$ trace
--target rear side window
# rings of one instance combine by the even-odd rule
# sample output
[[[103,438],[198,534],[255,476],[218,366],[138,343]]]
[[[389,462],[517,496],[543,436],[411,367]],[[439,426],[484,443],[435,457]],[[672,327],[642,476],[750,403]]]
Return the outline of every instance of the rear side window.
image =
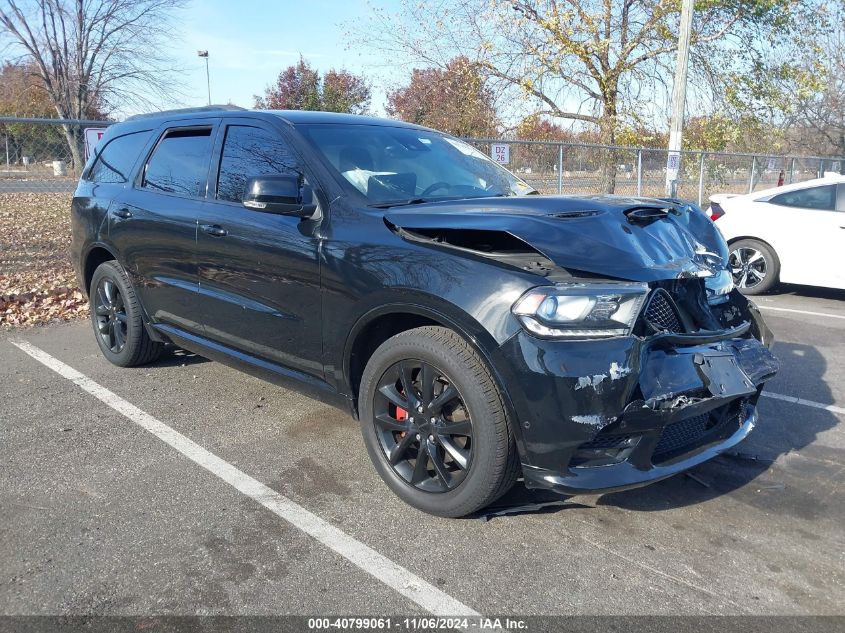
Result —
[[[211,128],[193,128],[169,131],[157,145],[144,170],[143,187],[165,192],[198,197],[204,196],[211,142]]]
[[[821,210],[835,210],[836,204],[836,185],[823,185],[825,186],[812,187],[779,194],[769,200],[773,204],[790,207]]]
[[[87,180],[97,183],[123,183],[128,181],[131,176],[130,171],[139,153],[149,138],[150,130],[146,130],[117,137],[108,142],[100,151],[95,150],[97,157],[88,173]]]
[[[297,172],[297,163],[286,142],[281,138],[261,128],[237,125],[228,126],[221,156],[217,190],[217,200],[241,202],[247,179],[253,177],[267,175],[289,175]]]

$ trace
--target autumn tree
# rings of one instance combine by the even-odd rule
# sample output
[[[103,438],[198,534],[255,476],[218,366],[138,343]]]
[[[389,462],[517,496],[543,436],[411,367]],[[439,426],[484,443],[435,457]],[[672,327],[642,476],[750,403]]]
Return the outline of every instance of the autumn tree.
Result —
[[[331,69],[324,74],[322,85],[322,109],[326,111],[362,114],[368,111],[370,100],[370,90],[369,86],[362,76],[356,75],[344,70],[337,70]]]
[[[525,140],[569,142],[573,141],[573,134],[558,123],[547,117],[535,114],[533,114],[524,118],[516,127],[515,132],[518,139]]]
[[[254,96],[255,107],[259,109],[304,110],[339,112],[362,114],[368,111],[371,96],[369,85],[363,76],[354,74],[344,70],[329,69],[323,77],[302,56],[296,65],[290,66],[280,73],[275,83],[266,88],[263,96]]]
[[[55,117],[55,109],[34,67],[30,65],[6,63],[0,66],[0,115],[23,117]],[[23,155],[33,156],[36,150],[51,151],[55,155],[61,155],[67,152],[63,134],[58,126],[50,126],[8,122],[0,124],[0,130],[12,161],[19,161]]]
[[[357,30],[356,43],[411,60],[441,69],[458,54],[464,56],[502,91],[508,91],[513,99],[521,98],[526,110],[595,128],[602,143],[615,144],[621,125],[635,123],[640,113],[654,109],[669,91],[678,39],[680,1],[672,0],[446,0],[432,4],[403,0],[400,10],[375,10],[372,22]],[[709,0],[697,3],[691,40],[694,66],[693,81],[711,82],[711,94],[723,94],[717,90],[718,80],[753,75],[765,77],[769,58],[761,54],[779,41],[790,42],[796,15],[816,10],[813,0]],[[615,181],[614,158],[610,152],[602,164],[603,190],[613,192]]]
[[[457,136],[472,137],[486,137],[496,134],[498,125],[492,92],[478,66],[469,61],[467,57],[461,56],[448,61],[443,68],[413,69],[409,83],[388,94],[386,109],[388,115],[406,121],[434,128]]]
[[[7,51],[25,65],[34,68],[57,116],[67,119],[83,119],[93,111],[132,107],[152,107],[158,99],[171,100],[173,93],[172,70],[166,57],[160,53],[167,35],[173,9],[181,5],[183,0],[0,0],[0,38],[8,47]],[[64,123],[62,130],[77,169],[85,162],[81,127]]]

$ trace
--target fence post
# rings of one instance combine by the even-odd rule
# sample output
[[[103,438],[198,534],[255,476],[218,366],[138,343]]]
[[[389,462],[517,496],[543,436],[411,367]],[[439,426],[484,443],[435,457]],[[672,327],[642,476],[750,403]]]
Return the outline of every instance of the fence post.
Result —
[[[818,173],[818,177],[821,178],[824,176],[824,159],[821,159],[820,161]]]
[[[563,178],[563,145],[559,143],[558,164],[558,195],[562,194]]]
[[[792,157],[790,162],[789,175],[789,180],[788,184],[792,184],[794,180],[795,161],[796,161],[795,157]]]
[[[10,159],[9,146],[8,133],[4,134],[5,144],[6,167],[6,170],[9,171],[10,169]]]
[[[638,197],[642,196],[642,150],[641,148],[637,150],[637,195]]]
[[[749,186],[748,193],[752,193],[754,188],[754,180],[756,168],[756,156],[752,156],[752,163],[749,182]]]
[[[705,169],[705,152],[701,152],[700,157],[699,181],[698,192],[698,206],[701,207],[703,200],[704,177]]]

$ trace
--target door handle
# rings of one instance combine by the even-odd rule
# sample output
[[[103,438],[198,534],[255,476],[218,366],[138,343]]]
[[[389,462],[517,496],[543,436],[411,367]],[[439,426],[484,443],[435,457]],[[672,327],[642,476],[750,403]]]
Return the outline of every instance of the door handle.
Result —
[[[216,224],[214,225],[201,225],[201,229],[206,233],[212,236],[217,237],[222,237],[227,235],[228,231],[222,227]]]
[[[126,208],[119,208],[121,209],[114,210],[113,213],[115,216],[123,219],[127,219],[132,217],[132,213]]]

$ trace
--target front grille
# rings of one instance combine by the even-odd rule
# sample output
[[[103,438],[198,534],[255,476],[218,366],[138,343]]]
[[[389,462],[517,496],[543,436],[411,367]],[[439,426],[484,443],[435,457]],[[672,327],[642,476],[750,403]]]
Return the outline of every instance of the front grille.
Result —
[[[655,458],[676,452],[689,446],[693,446],[703,436],[709,431],[710,417],[709,413],[697,416],[676,422],[665,427],[660,439],[653,453]]]
[[[578,450],[589,450],[602,449],[619,448],[627,446],[629,442],[635,436],[629,435],[599,435],[589,442],[580,445]]]
[[[745,401],[738,405],[733,404],[727,409],[721,409],[682,420],[666,426],[652,454],[652,462],[656,464],[667,461],[677,456],[691,451],[715,439],[726,437],[737,430],[747,414]]]
[[[659,288],[654,290],[649,298],[643,314],[645,320],[655,331],[673,332],[677,333],[684,331],[678,315],[674,303],[669,295],[665,290]]]

